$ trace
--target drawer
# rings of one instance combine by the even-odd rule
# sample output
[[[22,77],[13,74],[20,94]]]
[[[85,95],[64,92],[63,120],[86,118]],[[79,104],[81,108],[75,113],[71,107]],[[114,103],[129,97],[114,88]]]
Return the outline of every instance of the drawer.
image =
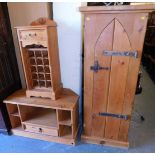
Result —
[[[24,128],[25,131],[37,133],[42,134],[54,136],[58,136],[58,129],[54,128],[56,129],[53,128],[41,127],[35,125],[23,124]]]
[[[22,40],[22,46],[24,47],[28,45],[36,44],[37,45],[41,45],[45,47],[47,47],[47,35],[46,30],[21,30],[19,33],[19,38],[21,42]]]

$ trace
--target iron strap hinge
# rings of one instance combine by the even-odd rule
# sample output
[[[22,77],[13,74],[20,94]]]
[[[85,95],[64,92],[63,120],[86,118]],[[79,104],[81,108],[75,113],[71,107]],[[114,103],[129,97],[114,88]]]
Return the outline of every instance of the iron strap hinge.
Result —
[[[91,67],[89,68],[95,72],[98,72],[100,70],[110,70],[110,68],[108,67],[103,67],[99,65],[98,61],[95,61],[93,66],[89,66]]]
[[[129,119],[128,115],[115,114],[109,113],[101,112],[100,111],[99,116],[106,116],[113,117],[121,119],[128,120]]]
[[[138,58],[138,52],[136,51],[121,51],[123,52],[117,51],[104,51],[103,54],[105,56],[127,56],[131,57]]]

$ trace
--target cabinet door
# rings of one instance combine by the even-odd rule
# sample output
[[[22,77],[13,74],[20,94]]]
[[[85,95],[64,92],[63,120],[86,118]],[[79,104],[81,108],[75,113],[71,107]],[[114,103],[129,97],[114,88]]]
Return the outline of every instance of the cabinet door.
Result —
[[[98,23],[94,23],[94,31],[100,30],[100,34],[96,32],[98,36],[94,35],[95,39],[92,57],[89,62],[93,63],[89,66],[85,65],[85,74],[87,77],[85,85],[85,103],[88,109],[84,111],[86,116],[85,120],[85,134],[90,135],[96,137],[112,139],[116,140],[127,141],[128,130],[129,126],[129,120],[124,120],[119,118],[113,117],[119,115],[126,115],[131,116],[132,103],[133,103],[136,86],[137,78],[140,62],[147,20],[146,14],[138,13],[140,14],[132,14],[124,15],[120,14],[114,15],[108,15],[109,23],[104,19],[107,15],[97,15],[94,19],[96,22],[98,19]],[[131,52],[136,51],[139,58],[128,56],[123,55],[124,51],[128,51]],[[117,53],[111,56],[104,55],[105,50]],[[112,116],[104,116],[99,115],[100,113],[109,114],[115,114]],[[87,48],[85,48],[86,59],[88,59]],[[86,74],[86,70],[90,69],[93,64],[92,70]],[[103,19],[103,20],[107,25],[105,26],[99,19]],[[88,92],[92,93],[92,97],[88,96]],[[86,21],[86,25],[89,29],[90,26]],[[86,40],[88,43],[93,40],[90,37],[90,41]],[[87,117],[90,111],[91,116]],[[88,87],[91,86],[88,91]],[[88,80],[90,80],[88,85]],[[88,100],[90,101],[88,104]],[[102,27],[102,29],[99,28]],[[84,31],[87,32],[87,30]]]

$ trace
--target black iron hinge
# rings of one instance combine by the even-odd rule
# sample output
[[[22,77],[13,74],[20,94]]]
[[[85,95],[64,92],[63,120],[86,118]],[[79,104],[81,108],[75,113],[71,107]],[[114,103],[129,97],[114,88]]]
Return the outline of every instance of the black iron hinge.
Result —
[[[106,116],[113,117],[121,119],[128,120],[129,118],[129,116],[128,115],[116,114],[103,112],[101,112],[100,111],[99,116]]]
[[[97,60],[93,63],[95,64],[89,68],[95,72],[98,72],[100,70],[110,70],[110,67],[104,67],[100,66]]]
[[[136,51],[120,51],[122,52],[118,51],[104,51],[103,54],[105,56],[127,56],[131,57],[138,58],[138,52]]]

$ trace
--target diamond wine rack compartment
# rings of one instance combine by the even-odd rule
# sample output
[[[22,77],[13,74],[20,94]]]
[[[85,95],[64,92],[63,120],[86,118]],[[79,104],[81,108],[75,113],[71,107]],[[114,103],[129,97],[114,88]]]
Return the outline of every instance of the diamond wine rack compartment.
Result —
[[[19,44],[20,48],[24,71],[27,86],[26,95],[28,97],[34,96],[37,97],[45,97],[53,99],[51,100],[56,100],[60,95],[62,90],[62,86],[60,72],[59,56],[58,49],[57,33],[56,24],[54,21],[45,18],[41,18],[31,23],[31,26],[28,26],[16,27],[17,31]]]

